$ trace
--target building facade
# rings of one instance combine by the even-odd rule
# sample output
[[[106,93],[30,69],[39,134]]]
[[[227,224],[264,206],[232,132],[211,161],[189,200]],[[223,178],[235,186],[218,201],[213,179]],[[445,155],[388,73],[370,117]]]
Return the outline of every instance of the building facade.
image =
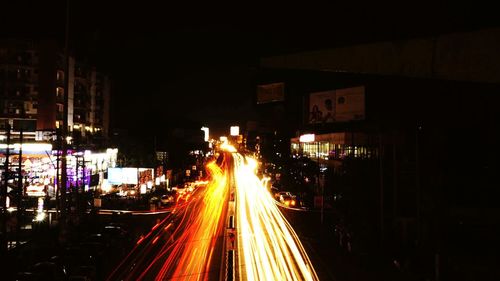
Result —
[[[73,132],[73,136],[88,144],[103,141],[109,133],[109,114],[111,85],[109,77],[99,72],[93,67],[78,61],[73,57],[69,57],[68,82],[68,90],[65,86],[65,61],[64,56],[55,42],[49,41],[15,40],[0,41],[0,123],[4,126],[7,122],[13,125],[13,120],[20,119],[29,120],[36,124],[36,129],[32,132],[25,132],[23,137],[29,140],[53,140],[57,129],[63,125],[64,95],[68,95],[68,120],[69,130]],[[18,130],[14,129],[13,135],[18,134]]]
[[[487,232],[494,233],[499,212],[493,199],[497,193],[498,178],[493,174],[499,170],[497,151],[493,149],[500,140],[500,132],[497,125],[500,120],[500,112],[496,106],[500,101],[498,84],[408,77],[313,70],[261,68],[258,86],[283,83],[283,97],[257,106],[263,125],[267,122],[284,136],[288,136],[290,157],[300,159],[306,157],[317,163],[320,168],[318,184],[323,186],[325,199],[352,228],[353,244],[377,245],[398,261],[421,265],[420,274],[429,277],[436,270],[447,271],[447,278],[460,273],[454,267],[469,272],[476,270],[471,266],[466,267],[457,256],[467,254],[452,241],[475,241]],[[449,262],[435,267],[435,259]],[[314,135],[314,138],[300,140],[303,135]],[[482,152],[467,152],[476,147]],[[484,238],[484,244],[493,242]],[[489,257],[481,256],[486,261],[490,261]],[[487,213],[488,221],[481,215]],[[270,151],[277,152],[273,146]],[[274,116],[279,111],[280,117]]]
[[[94,67],[77,60],[70,56],[68,61],[67,86],[65,81],[66,69],[65,57],[55,41],[15,40],[2,40],[0,44],[0,155],[2,186],[23,186],[24,190],[16,191],[19,196],[54,196],[61,177],[61,149],[62,139],[60,135],[63,124],[65,95],[68,101],[68,135],[66,139],[67,145],[67,190],[76,187],[86,190],[100,188],[104,181],[107,168],[116,166],[117,150],[107,147],[108,141],[111,82],[108,76],[98,71]],[[15,173],[17,178],[11,178]]]

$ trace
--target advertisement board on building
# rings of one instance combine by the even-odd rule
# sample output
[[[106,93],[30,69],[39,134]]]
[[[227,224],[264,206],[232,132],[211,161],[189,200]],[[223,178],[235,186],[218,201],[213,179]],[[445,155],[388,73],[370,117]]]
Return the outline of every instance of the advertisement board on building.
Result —
[[[336,90],[336,122],[343,122],[355,120],[365,120],[365,89],[363,85],[359,87],[355,87],[343,89]]]
[[[260,85],[257,86],[257,103],[260,104],[273,102],[284,101],[284,94],[285,84],[281,82],[282,83],[275,83]]]
[[[138,169],[136,168],[122,168],[122,183],[125,184],[138,184]]]
[[[365,87],[363,86],[312,93],[309,95],[309,111],[307,123],[312,124],[324,123],[345,122],[356,120],[364,120],[365,116]]]
[[[44,131],[40,130],[38,131],[36,131],[35,140],[38,141],[55,141],[57,136],[54,130],[48,130]]]
[[[323,123],[330,123],[335,122],[335,90],[330,91],[316,92],[310,94],[309,105],[309,110],[308,123],[312,124]]]
[[[154,170],[151,168],[140,168],[138,169],[139,173],[139,184],[146,184],[149,182],[153,182],[153,174]]]
[[[136,168],[108,168],[108,183],[111,184],[117,185],[122,184],[137,184],[138,182],[138,169]]]
[[[122,184],[122,169],[120,168],[108,168],[108,183],[117,185]]]

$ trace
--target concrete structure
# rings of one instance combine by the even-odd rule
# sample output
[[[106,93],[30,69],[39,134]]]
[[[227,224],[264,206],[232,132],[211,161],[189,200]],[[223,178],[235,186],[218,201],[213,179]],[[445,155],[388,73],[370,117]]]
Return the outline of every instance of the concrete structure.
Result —
[[[495,174],[500,168],[498,164],[499,153],[494,148],[500,140],[500,112],[497,105],[500,101],[500,57],[497,51],[500,47],[500,29],[449,34],[435,37],[377,43],[279,56],[262,59],[258,85],[284,84],[282,100],[257,104],[262,132],[274,128],[283,139],[289,139],[292,157],[307,156],[325,169],[324,192],[352,224],[358,245],[377,245],[394,260],[414,266],[420,275],[428,279],[438,279],[436,272],[442,272],[441,280],[455,280],[457,276],[476,276],[483,279],[492,274],[484,266],[499,257],[479,254],[473,258],[466,248],[486,249],[495,244],[496,239],[486,238],[489,233],[495,233],[500,216],[496,205],[498,178]],[[311,106],[317,93],[324,95],[363,85],[365,91],[363,118],[349,121],[311,122]],[[316,134],[315,142],[301,143],[298,137],[303,134]],[[270,143],[269,150],[276,153],[276,143]]]
[[[56,129],[62,127],[64,94],[68,94],[68,123],[74,136],[103,138],[107,136],[109,131],[110,81],[107,76],[99,72],[95,68],[76,61],[74,57],[70,57],[69,66],[69,89],[65,89],[64,82],[64,56],[55,43],[51,41],[7,40],[0,43],[0,123],[4,125],[6,120],[12,124],[14,119],[28,119],[36,121],[36,138],[34,132],[26,133],[25,137],[29,139],[45,140],[53,138]]]
[[[279,56],[261,58],[261,66],[269,68],[315,70],[382,75],[391,75],[421,78],[434,78],[448,80],[496,83],[500,82],[500,56],[497,55],[500,48],[500,28],[489,29],[467,32],[453,33],[432,37],[365,44],[325,50],[319,50]]]

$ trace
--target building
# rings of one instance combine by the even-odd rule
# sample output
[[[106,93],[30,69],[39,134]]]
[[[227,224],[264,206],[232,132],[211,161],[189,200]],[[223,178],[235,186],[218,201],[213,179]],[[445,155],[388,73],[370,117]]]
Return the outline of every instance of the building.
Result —
[[[95,68],[77,60],[73,57],[69,57],[69,88],[65,89],[65,63],[64,56],[54,41],[14,40],[5,40],[0,42],[0,123],[4,125],[6,121],[13,125],[13,120],[20,119],[26,119],[36,123],[36,130],[24,133],[24,137],[28,140],[53,140],[57,129],[63,125],[64,95],[68,94],[68,120],[69,130],[73,132],[73,137],[87,144],[97,144],[102,145],[109,132],[110,82],[109,77],[99,72]],[[14,128],[13,135],[18,134],[18,130]]]
[[[69,56],[68,81],[69,87],[65,88],[65,57],[55,41],[17,40],[1,40],[0,45],[0,157],[2,180],[2,188],[13,183],[12,174],[23,175],[15,180],[26,189],[18,193],[23,196],[38,196],[43,193],[54,197],[61,174],[61,139],[56,138],[63,124],[64,96],[68,97],[68,116],[69,135],[66,140],[69,144],[67,152],[67,190],[74,186],[85,191],[98,188],[102,185],[107,168],[116,166],[117,149],[108,148],[109,116],[111,84],[109,77],[87,64]]]
[[[493,275],[484,267],[499,255],[484,255],[489,245],[496,245],[492,235],[498,232],[499,211],[496,203],[498,179],[495,175],[500,168],[497,160],[500,155],[494,148],[500,141],[500,131],[497,125],[500,120],[500,111],[495,105],[500,103],[497,59],[498,29],[451,34],[429,38],[377,43],[335,49],[306,52],[262,59],[258,88],[272,88],[281,85],[282,93],[276,96],[275,91],[266,91],[264,97],[257,95],[257,108],[262,118],[283,135],[288,135],[291,155],[297,157],[306,156],[320,164],[325,192],[344,213],[356,232],[365,235],[358,240],[375,239],[384,252],[398,260],[421,266],[417,269],[422,277],[433,279],[436,272],[441,272],[443,280],[451,280],[465,274],[485,277]],[[300,135],[314,134],[314,139],[300,141]],[[479,249],[473,254],[467,249]]]

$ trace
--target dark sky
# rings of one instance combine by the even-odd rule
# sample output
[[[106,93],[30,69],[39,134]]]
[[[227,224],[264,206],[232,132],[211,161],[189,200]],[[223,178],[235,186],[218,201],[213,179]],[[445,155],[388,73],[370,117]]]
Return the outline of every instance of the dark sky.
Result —
[[[135,129],[139,127],[153,128],[159,124],[176,123],[181,124],[186,119],[220,125],[252,118],[252,102],[255,86],[255,73],[259,57],[290,52],[401,38],[430,35],[497,25],[495,11],[482,6],[475,7],[455,2],[419,1],[412,2],[404,1],[385,2],[375,1],[331,1],[329,5],[305,4],[294,6],[287,2],[273,3],[249,1],[245,3],[238,1],[218,3],[211,1],[198,2],[176,1],[117,1],[71,0],[70,44],[78,56],[87,58],[112,76],[115,83],[113,99],[113,124],[117,127]],[[2,4],[0,21],[2,37],[52,37],[60,40],[64,37],[65,1],[20,1]]]

